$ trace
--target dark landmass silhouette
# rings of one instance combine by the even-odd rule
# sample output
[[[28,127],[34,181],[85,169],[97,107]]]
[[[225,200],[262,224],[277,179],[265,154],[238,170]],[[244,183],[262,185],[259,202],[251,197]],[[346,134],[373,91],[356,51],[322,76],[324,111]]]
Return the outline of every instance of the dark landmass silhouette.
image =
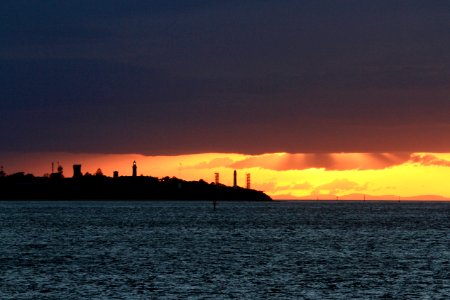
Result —
[[[98,175],[83,176],[76,178],[64,178],[60,173],[55,173],[48,177],[36,177],[30,174],[18,173],[7,176],[0,177],[0,200],[7,200],[210,200],[233,201],[272,201],[270,197],[263,192],[239,187],[231,187],[220,184],[208,183],[202,180],[196,181],[186,181],[173,177],[158,178],[147,176],[141,176],[131,177],[125,176],[114,178]]]

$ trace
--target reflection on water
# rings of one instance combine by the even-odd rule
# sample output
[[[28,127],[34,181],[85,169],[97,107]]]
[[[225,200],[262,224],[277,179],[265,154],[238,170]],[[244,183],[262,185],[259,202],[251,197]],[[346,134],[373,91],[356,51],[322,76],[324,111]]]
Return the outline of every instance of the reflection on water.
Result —
[[[237,298],[241,299],[332,298],[444,298],[450,295],[450,282],[448,278],[450,254],[450,203],[312,202],[238,203],[219,203],[217,211],[213,211],[211,203],[203,202],[0,202],[0,299],[71,298],[109,299],[187,298]]]

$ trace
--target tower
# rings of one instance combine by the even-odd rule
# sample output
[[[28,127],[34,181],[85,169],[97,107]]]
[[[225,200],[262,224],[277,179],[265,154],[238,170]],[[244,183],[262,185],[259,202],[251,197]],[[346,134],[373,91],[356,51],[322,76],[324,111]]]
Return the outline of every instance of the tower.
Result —
[[[73,178],[78,178],[82,177],[81,166],[81,164],[74,164],[73,167]]]
[[[215,185],[218,186],[219,184],[219,173],[215,173]]]
[[[136,177],[137,175],[137,168],[136,161],[133,161],[132,172],[133,175],[131,176]]]
[[[248,173],[246,175],[246,188],[249,189],[251,188],[251,175],[252,174]]]
[[[234,170],[234,174],[233,187],[236,188],[237,188],[237,174],[236,170]]]

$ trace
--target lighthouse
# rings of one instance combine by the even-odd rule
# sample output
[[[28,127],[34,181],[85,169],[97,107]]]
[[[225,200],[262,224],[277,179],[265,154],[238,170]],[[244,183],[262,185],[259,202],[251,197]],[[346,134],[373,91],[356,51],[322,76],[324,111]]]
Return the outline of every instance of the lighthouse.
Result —
[[[133,161],[132,172],[132,176],[135,177],[137,176],[137,168],[136,161]]]
[[[236,188],[237,188],[237,173],[235,169],[234,172],[234,176],[233,187]]]

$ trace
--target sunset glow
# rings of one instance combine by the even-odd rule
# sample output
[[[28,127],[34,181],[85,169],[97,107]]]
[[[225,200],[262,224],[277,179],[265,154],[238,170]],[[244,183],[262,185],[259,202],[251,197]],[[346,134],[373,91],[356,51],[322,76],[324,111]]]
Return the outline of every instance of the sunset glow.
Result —
[[[172,156],[146,156],[134,154],[108,155],[97,154],[39,153],[27,155],[9,154],[3,156],[10,164],[5,166],[5,171],[11,173],[22,171],[40,176],[51,171],[51,162],[60,163],[64,168],[65,177],[72,177],[72,164],[81,163],[83,172],[94,173],[100,167],[106,176],[112,176],[113,171],[118,170],[120,175],[130,176],[132,163],[135,159],[138,166],[138,175],[161,177],[172,176],[187,180],[196,180],[203,179],[208,182],[214,182],[214,173],[220,173],[220,182],[227,185],[232,185],[232,173],[235,168],[238,172],[238,185],[245,186],[245,174],[250,173],[252,180],[252,188],[264,191],[275,199],[334,199],[338,198],[343,200],[362,199],[365,195],[367,200],[410,200],[442,200],[450,198],[450,187],[447,182],[450,177],[450,153],[366,153],[296,154],[278,153],[258,155],[250,155],[219,153],[212,153]]]

